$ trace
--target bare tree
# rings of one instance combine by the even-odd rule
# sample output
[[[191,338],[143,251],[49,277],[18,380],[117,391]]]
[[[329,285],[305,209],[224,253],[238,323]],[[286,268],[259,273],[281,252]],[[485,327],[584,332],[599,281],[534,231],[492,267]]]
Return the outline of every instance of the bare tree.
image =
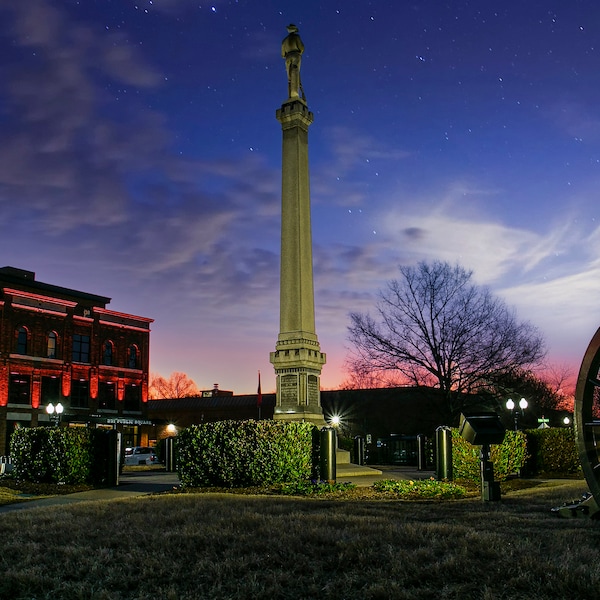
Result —
[[[544,365],[543,375],[541,377],[547,384],[553,392],[559,398],[556,407],[559,410],[564,410],[572,412],[574,409],[574,401],[577,375],[572,366],[566,363],[560,364],[550,364]]]
[[[542,336],[532,324],[517,321],[514,310],[509,309],[502,300],[494,297],[488,289],[471,283],[472,272],[460,267],[441,262],[422,263],[415,267],[406,266],[400,267],[401,279],[388,282],[387,288],[380,292],[376,319],[367,314],[352,313],[348,339],[354,347],[348,362],[354,372],[360,373],[384,371],[397,371],[413,384],[437,387],[446,393],[449,413],[454,416],[462,407],[461,394],[474,394],[488,389],[501,375],[538,364],[545,356],[545,344]]]
[[[566,363],[560,364],[550,364],[545,366],[544,374],[544,378],[553,391],[561,398],[560,407],[562,410],[569,409],[573,410],[573,405],[575,393],[577,374],[572,366]]]
[[[195,382],[182,372],[172,372],[168,379],[156,374],[152,374],[150,378],[149,387],[149,396],[153,399],[168,399],[181,398],[198,395],[199,390]]]
[[[348,390],[352,390],[399,387],[409,386],[412,383],[409,381],[397,371],[389,372],[391,371],[358,371],[359,366],[351,361],[346,361],[345,368],[347,372],[347,377],[341,384],[341,389]]]

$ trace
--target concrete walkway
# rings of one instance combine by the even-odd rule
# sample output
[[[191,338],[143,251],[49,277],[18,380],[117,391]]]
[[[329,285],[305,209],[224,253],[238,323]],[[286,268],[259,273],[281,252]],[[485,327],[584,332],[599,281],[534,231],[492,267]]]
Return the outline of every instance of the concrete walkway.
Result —
[[[121,499],[167,491],[179,486],[177,473],[154,470],[146,471],[125,472],[120,477],[118,486],[109,488],[101,488],[65,495],[61,495],[26,501],[18,503],[0,506],[0,514],[22,510],[72,504],[77,502]]]
[[[374,466],[381,473],[363,475],[359,476],[345,475],[345,470],[344,465],[337,465],[336,472],[336,481],[339,483],[350,482],[359,487],[370,487],[375,481],[391,479],[404,480],[415,480],[428,479],[435,476],[434,470],[420,471],[415,467],[409,466],[381,465]]]
[[[127,472],[121,474],[118,487],[102,488],[76,493],[26,501],[18,503],[0,506],[0,514],[24,510],[28,510],[53,506],[60,506],[87,501],[110,500],[129,498],[168,491],[180,485],[178,480],[177,473],[155,470]],[[375,481],[383,479],[427,479],[434,475],[433,471],[419,471],[414,467],[388,466],[375,466],[379,473],[357,476],[352,474],[351,464],[347,468],[343,465],[338,465],[336,472],[336,482],[341,483],[350,482],[360,487],[367,487],[372,485]],[[344,470],[350,475],[345,477]]]

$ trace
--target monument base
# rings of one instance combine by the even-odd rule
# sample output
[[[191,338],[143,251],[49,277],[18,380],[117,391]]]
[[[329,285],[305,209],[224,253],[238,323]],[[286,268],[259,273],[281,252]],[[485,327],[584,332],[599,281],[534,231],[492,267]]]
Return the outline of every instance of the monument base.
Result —
[[[285,421],[301,421],[310,422],[320,427],[326,425],[320,402],[320,375],[322,366],[326,363],[326,356],[321,351],[315,335],[309,335],[287,336],[280,334],[276,347],[276,351],[270,354],[270,360],[275,369],[276,377],[276,405],[273,419]]]
[[[326,426],[326,422],[322,413],[303,411],[293,411],[277,412],[276,408],[274,415],[274,420],[286,422],[309,422],[320,428]]]

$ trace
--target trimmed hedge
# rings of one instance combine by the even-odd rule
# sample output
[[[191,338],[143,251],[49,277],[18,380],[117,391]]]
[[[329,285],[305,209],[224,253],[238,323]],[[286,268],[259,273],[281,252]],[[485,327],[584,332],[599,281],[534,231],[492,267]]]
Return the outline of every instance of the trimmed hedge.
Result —
[[[91,484],[102,484],[106,476],[106,431],[83,428],[57,428],[37,427],[35,428],[18,428],[11,437],[10,450],[14,476],[18,479],[38,483]]]
[[[525,462],[527,452],[527,440],[525,434],[521,431],[507,431],[503,443],[491,446],[491,459],[494,469],[494,477],[496,481],[505,481],[510,474],[519,473]],[[457,480],[463,479],[477,482],[481,481],[480,466],[480,446],[475,446],[463,439],[457,429],[452,429],[452,447],[453,477]]]
[[[181,431],[176,439],[178,476],[183,487],[202,487],[206,486],[233,487],[261,486],[276,483],[286,483],[311,479],[313,464],[313,436],[317,428],[311,423],[287,423],[265,420],[232,421],[228,420],[191,426]]]
[[[543,429],[526,430],[528,448],[528,457],[524,467],[524,473],[528,475],[548,474],[553,475],[568,475],[581,473],[581,466],[573,428],[547,428]]]

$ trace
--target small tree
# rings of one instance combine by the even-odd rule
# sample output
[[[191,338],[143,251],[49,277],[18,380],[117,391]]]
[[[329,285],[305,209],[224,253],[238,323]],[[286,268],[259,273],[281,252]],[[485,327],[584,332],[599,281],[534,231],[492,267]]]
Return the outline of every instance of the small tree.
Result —
[[[153,399],[173,399],[194,396],[199,394],[199,390],[195,382],[184,373],[180,372],[172,372],[168,380],[157,374],[152,374],[149,383],[149,396]]]
[[[560,410],[563,406],[564,398],[544,375],[540,375],[520,369],[516,369],[511,372],[503,374],[494,383],[492,391],[503,407],[507,398],[517,399],[523,397],[528,401],[529,407],[527,414],[533,413],[537,416],[541,416],[546,412]]]
[[[577,374],[573,370],[572,365],[564,364],[552,364],[546,365],[543,378],[547,383],[554,395],[558,398],[558,402],[555,408],[562,410],[567,410],[572,412],[574,409],[574,400]]]
[[[413,385],[423,385],[437,387],[446,393],[450,418],[464,408],[463,394],[475,394],[488,389],[501,375],[538,364],[545,355],[544,340],[536,328],[527,322],[518,322],[514,311],[508,308],[502,300],[494,297],[488,289],[472,283],[472,272],[460,267],[441,262],[422,263],[415,267],[406,266],[400,267],[401,279],[388,282],[387,288],[381,292],[377,306],[377,319],[368,314],[352,313],[348,339],[354,347],[348,362],[356,373],[397,372]]]
[[[389,371],[383,372],[368,371],[362,372],[356,369],[354,365],[346,361],[346,369],[348,373],[347,377],[341,384],[341,389],[348,390],[360,390],[380,388],[384,388],[401,387],[407,385],[406,379],[398,372],[394,373]]]

